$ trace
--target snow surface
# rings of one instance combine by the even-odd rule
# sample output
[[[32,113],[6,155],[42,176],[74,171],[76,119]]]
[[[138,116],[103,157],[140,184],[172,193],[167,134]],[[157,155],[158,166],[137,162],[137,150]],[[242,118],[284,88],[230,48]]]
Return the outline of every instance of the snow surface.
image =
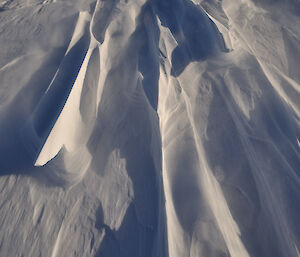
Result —
[[[0,8],[0,257],[89,257],[300,257],[300,13],[300,0],[97,0],[1,0]]]

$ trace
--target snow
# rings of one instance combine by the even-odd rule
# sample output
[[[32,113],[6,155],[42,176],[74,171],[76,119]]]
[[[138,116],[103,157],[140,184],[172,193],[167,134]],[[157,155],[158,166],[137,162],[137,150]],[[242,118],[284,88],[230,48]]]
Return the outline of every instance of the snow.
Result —
[[[300,241],[299,205],[300,201],[300,72],[300,6],[297,0],[270,1],[244,0],[102,0],[92,1],[74,0],[38,1],[13,0],[0,2],[0,229],[0,257],[20,256],[171,257],[299,257]]]

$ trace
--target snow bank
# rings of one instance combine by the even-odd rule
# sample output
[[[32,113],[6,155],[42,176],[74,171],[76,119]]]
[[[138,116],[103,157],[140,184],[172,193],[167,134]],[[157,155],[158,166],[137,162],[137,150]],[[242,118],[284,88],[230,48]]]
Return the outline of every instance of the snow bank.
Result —
[[[299,256],[300,236],[298,215],[300,151],[300,77],[298,72],[300,47],[299,5],[297,1],[207,0],[160,0],[36,1],[3,1],[0,7],[0,189],[1,256],[59,256],[186,257],[212,256],[253,257]]]

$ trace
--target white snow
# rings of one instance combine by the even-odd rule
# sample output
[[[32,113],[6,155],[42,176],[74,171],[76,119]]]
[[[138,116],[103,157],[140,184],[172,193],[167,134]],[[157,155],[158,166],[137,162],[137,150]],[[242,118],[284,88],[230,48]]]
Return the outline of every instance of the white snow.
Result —
[[[13,0],[0,2],[0,229],[0,256],[11,257],[25,256],[56,257],[62,256],[129,257],[299,257],[300,241],[299,204],[300,200],[300,3],[296,0],[106,0],[89,1],[77,0],[35,1]]]

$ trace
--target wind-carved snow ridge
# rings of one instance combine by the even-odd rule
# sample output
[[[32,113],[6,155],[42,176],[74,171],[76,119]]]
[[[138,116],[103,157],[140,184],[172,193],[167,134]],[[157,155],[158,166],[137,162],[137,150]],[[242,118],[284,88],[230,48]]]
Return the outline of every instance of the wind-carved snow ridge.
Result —
[[[161,0],[31,1],[16,0],[3,2],[0,8],[0,166],[1,215],[0,256],[15,256],[178,257],[299,257],[300,241],[299,207],[300,201],[300,85],[299,67],[300,53],[300,6],[296,0],[274,1],[230,0]]]

